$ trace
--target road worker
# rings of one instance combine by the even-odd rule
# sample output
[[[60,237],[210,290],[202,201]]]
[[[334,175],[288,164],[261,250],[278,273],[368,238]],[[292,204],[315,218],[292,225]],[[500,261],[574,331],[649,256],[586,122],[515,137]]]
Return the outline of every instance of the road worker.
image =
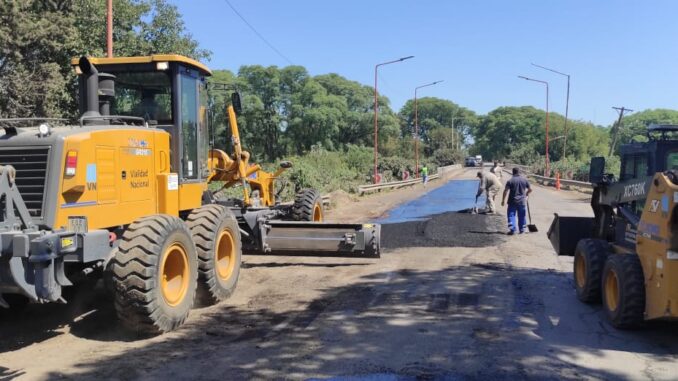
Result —
[[[485,212],[488,214],[496,214],[495,202],[495,198],[501,189],[502,185],[501,181],[493,173],[489,172],[478,171],[477,176],[480,180],[480,181],[476,197],[476,200],[484,191],[486,194],[486,208]]]
[[[502,171],[500,165],[499,167],[499,162],[495,160],[494,163],[493,167],[490,170],[490,172],[494,174],[501,182],[502,179]]]
[[[504,190],[501,205],[504,206],[508,195],[508,204],[507,217],[509,230],[507,234],[514,235],[518,229],[521,234],[525,232],[526,228],[526,208],[528,197],[532,190],[527,179],[521,176],[519,168],[515,167],[512,171],[513,176],[508,181]],[[516,223],[516,213],[518,218]]]
[[[428,168],[426,164],[424,164],[420,171],[421,173],[422,179],[425,187],[428,181]]]

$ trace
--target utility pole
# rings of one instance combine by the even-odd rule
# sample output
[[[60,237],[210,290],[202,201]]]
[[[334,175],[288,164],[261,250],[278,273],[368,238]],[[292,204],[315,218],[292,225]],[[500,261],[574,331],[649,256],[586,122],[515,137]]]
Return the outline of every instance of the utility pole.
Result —
[[[611,107],[618,112],[619,116],[617,123],[613,126],[612,133],[612,140],[608,156],[612,156],[615,148],[619,131],[621,127],[623,117],[625,112],[633,112],[633,110],[623,107]]]
[[[107,58],[113,58],[113,30],[112,32],[113,26],[113,0],[107,0]]]

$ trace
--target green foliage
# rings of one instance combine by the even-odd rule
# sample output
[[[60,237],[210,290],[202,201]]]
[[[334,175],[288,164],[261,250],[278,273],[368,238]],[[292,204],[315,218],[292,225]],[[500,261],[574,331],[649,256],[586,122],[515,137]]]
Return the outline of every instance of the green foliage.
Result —
[[[646,130],[652,124],[678,124],[678,111],[667,109],[649,109],[626,116],[622,119],[622,125],[618,132],[618,138],[616,148],[618,154],[620,145],[634,141],[642,142],[647,140]],[[613,132],[616,122],[610,127],[610,132]]]
[[[490,112],[481,122],[474,131],[475,143],[473,149],[488,159],[507,159],[521,163],[530,164],[541,161],[545,150],[545,112],[529,106],[521,107],[501,107]],[[609,142],[607,130],[585,122],[568,120],[567,156],[577,160],[587,160],[591,157],[605,155]],[[562,159],[565,131],[565,118],[557,113],[549,113],[549,135],[551,141],[549,145],[549,157],[552,162],[558,161]]]
[[[423,142],[428,145],[434,142],[436,136],[432,135],[433,130],[447,129],[448,136],[458,135],[462,138],[462,142],[470,134],[479,121],[478,117],[474,112],[460,106],[449,100],[441,99],[433,97],[425,97],[417,100],[416,111],[418,123],[419,134]],[[411,136],[415,131],[415,104],[414,100],[408,100],[400,110],[399,115],[402,121],[401,128],[402,136]],[[431,146],[427,148],[428,153],[435,151],[438,147]],[[451,131],[454,127],[454,133]]]
[[[555,162],[552,162],[550,168],[552,173],[551,176],[555,176],[556,172],[560,173],[561,178],[582,181],[588,181],[589,179],[590,160],[576,160],[570,157],[566,159]],[[605,173],[613,173],[618,179],[620,171],[620,160],[619,156],[614,155],[612,156],[606,157]],[[543,172],[544,168],[543,163],[534,166],[533,170],[539,171]]]
[[[367,183],[366,174],[358,172],[354,162],[351,164],[346,160],[347,156],[344,152],[328,151],[320,147],[315,147],[309,153],[303,156],[293,156],[288,159],[293,162],[293,167],[284,173],[282,177],[282,181],[287,181],[288,185],[282,196],[283,199],[290,199],[296,191],[305,188],[314,188],[319,190],[323,193],[339,189],[349,192],[354,192],[357,185]]]
[[[210,82],[229,83],[240,89],[243,96],[243,112],[239,117],[240,132],[246,147],[256,160],[271,162],[289,155],[302,155],[318,145],[327,150],[341,150],[353,145],[372,145],[374,128],[373,89],[335,74],[310,76],[304,67],[298,66],[283,67],[251,65],[241,67],[236,75],[226,71],[216,71]],[[387,98],[379,97],[379,140],[398,146],[399,130],[398,116],[389,108]],[[213,97],[213,120],[218,136],[226,136],[227,122],[222,110],[229,101],[222,93]],[[226,141],[218,139],[216,144],[226,145]]]
[[[235,73],[225,70],[215,70],[211,79],[211,120],[216,134],[215,145],[230,152],[229,128],[224,106],[229,103],[230,90],[217,90],[217,84],[226,84],[241,91],[243,110],[238,120],[244,148],[251,152],[253,161],[272,164],[290,158],[296,166],[284,175],[302,187],[315,187],[324,192],[339,189],[351,191],[356,185],[371,182],[373,169],[374,89],[334,73],[312,76],[303,66],[276,66],[244,65]],[[7,0],[0,4],[0,117],[76,117],[76,85],[69,59],[82,55],[104,56],[106,44],[105,21],[106,3],[98,0],[49,1],[29,0]],[[417,99],[418,141],[420,165],[427,164],[432,173],[437,166],[461,163],[466,153],[482,154],[486,160],[507,160],[543,168],[545,148],[545,112],[531,107],[499,107],[483,117],[449,100],[425,97]],[[210,52],[202,49],[186,29],[177,8],[166,0],[114,0],[114,52],[117,57],[165,53],[177,53],[197,59],[209,58]],[[565,119],[557,113],[550,113],[549,134],[551,140],[548,153],[554,169],[581,179],[587,175],[590,157],[608,154],[611,129],[576,120],[568,120],[568,132],[565,140]],[[410,99],[397,113],[390,107],[388,98],[378,97],[379,171],[386,181],[401,179],[404,171],[415,172],[415,103]],[[678,124],[678,110],[655,109],[636,113],[624,118],[619,134],[619,144],[644,139],[645,129],[651,123]],[[619,158],[608,157],[608,170],[618,173]],[[568,150],[563,158],[565,142]]]
[[[0,117],[20,117],[43,116],[62,117],[67,115],[70,106],[74,104],[68,91],[68,85],[71,77],[70,66],[71,53],[77,49],[78,32],[74,27],[76,6],[66,1],[31,1],[12,0],[0,2],[0,59]]]
[[[106,48],[106,2],[96,0],[50,1],[30,0],[26,1],[11,0],[0,2],[0,76],[0,116],[7,117],[75,117],[77,112],[77,104],[71,95],[76,93],[75,77],[70,64],[71,58],[83,55],[103,56]],[[119,56],[144,55],[162,53],[178,53],[198,59],[208,58],[211,53],[198,47],[198,43],[187,33],[177,8],[164,0],[114,0],[114,55]]]

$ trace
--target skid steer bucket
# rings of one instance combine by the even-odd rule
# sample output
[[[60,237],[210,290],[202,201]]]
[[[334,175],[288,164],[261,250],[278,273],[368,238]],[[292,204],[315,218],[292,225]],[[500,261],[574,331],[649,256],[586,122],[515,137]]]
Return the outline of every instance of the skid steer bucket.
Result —
[[[554,219],[547,233],[547,235],[555,251],[559,255],[573,256],[578,242],[582,239],[591,237],[593,228],[593,218],[589,217],[576,217],[560,216],[554,212]]]

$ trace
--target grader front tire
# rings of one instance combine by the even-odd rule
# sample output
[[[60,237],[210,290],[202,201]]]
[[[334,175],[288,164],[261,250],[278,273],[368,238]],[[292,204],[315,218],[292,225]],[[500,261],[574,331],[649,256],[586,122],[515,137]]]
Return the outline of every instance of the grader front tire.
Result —
[[[188,217],[187,222],[196,244],[198,259],[199,280],[198,285],[198,303],[203,306],[217,303],[230,297],[236,288],[242,261],[242,254],[240,232],[236,218],[231,211],[221,205],[206,205],[193,211]]]
[[[115,307],[119,318],[125,327],[141,335],[154,335],[174,330],[184,323],[194,302],[197,283],[197,258],[195,246],[191,238],[191,234],[184,222],[179,218],[167,215],[154,215],[139,219],[130,225],[123,235],[111,267],[111,279],[114,287]]]
[[[322,222],[324,212],[322,198],[320,194],[317,190],[308,188],[310,189],[304,189],[296,194],[294,203],[292,209],[292,215],[294,220],[299,221]]]

